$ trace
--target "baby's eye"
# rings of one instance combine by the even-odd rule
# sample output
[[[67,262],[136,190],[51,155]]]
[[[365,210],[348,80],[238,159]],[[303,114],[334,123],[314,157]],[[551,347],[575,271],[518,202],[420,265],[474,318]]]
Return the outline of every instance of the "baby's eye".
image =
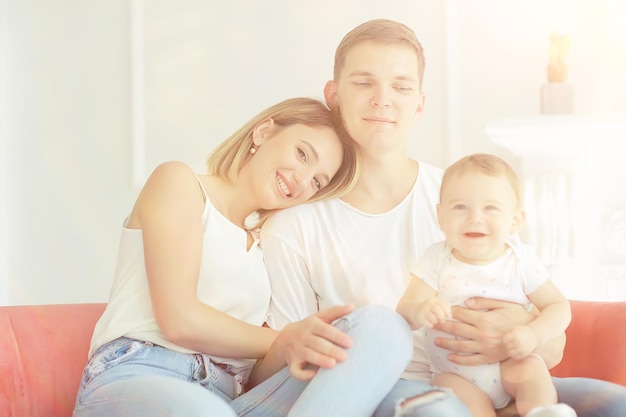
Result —
[[[466,210],[467,206],[464,204],[457,204],[453,206],[453,209],[458,210]]]
[[[314,180],[313,178],[316,187],[319,191],[322,187],[322,184],[320,180],[316,177],[314,177]]]
[[[302,148],[298,147],[297,150],[298,154],[301,160],[302,159],[305,163],[308,159],[308,155],[307,154]]]
[[[485,209],[487,211],[498,211],[498,207],[491,205],[490,206],[486,206]]]

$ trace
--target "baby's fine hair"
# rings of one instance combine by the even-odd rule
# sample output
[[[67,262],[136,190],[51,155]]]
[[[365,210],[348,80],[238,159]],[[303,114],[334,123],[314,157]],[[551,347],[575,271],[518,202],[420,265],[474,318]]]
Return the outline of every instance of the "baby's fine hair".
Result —
[[[418,76],[420,89],[421,89],[425,65],[425,60],[423,48],[412,29],[402,23],[386,19],[375,19],[363,23],[356,27],[344,36],[336,50],[334,64],[334,81],[339,80],[341,71],[343,68],[347,54],[356,45],[365,41],[369,41],[391,45],[398,44],[403,44],[412,48],[417,56],[418,64]]]
[[[521,205],[522,197],[521,186],[517,175],[513,169],[506,161],[499,157],[491,154],[480,153],[476,153],[463,157],[448,167],[444,173],[440,190],[440,198],[444,188],[450,179],[450,178],[461,175],[468,172],[478,172],[495,177],[500,176],[506,177],[516,197],[518,205]]]

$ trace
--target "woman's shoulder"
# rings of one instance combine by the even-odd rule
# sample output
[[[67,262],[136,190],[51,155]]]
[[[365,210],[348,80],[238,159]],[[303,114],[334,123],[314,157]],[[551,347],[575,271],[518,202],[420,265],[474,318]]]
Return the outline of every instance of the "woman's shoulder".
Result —
[[[183,193],[187,191],[197,192],[198,183],[197,174],[193,171],[191,167],[184,163],[179,161],[168,161],[161,163],[155,167],[145,184],[143,192],[147,192],[154,190],[160,193],[166,193],[170,192],[177,193]]]
[[[186,179],[197,176],[190,166],[185,163],[180,161],[173,160],[169,161],[163,162],[156,166],[152,172],[149,179],[156,177],[160,179],[164,177],[175,180],[179,178]]]
[[[188,216],[198,211],[203,212],[204,206],[198,186],[198,180],[194,171],[185,163],[178,161],[168,161],[160,164],[154,169],[144,185],[136,201],[129,223],[140,227],[136,217],[140,211],[145,215],[151,215],[159,213],[162,215],[169,211],[173,213],[183,214],[184,210]],[[188,204],[193,200],[197,200],[199,204]]]

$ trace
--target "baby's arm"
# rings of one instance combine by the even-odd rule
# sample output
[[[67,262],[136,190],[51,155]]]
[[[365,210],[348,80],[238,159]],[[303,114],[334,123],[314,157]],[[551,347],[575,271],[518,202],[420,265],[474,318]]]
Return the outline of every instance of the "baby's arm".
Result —
[[[423,327],[431,328],[438,323],[446,320],[452,318],[450,303],[437,297],[437,292],[418,277],[412,274],[410,283],[402,297],[399,301],[396,308],[397,312],[405,318],[413,330]]]
[[[540,313],[536,318],[527,325],[517,326],[503,336],[503,342],[508,354],[515,359],[519,359],[527,356],[538,347],[564,333],[571,320],[571,310],[569,302],[551,280],[548,280],[536,290],[528,296],[534,305],[539,309]]]

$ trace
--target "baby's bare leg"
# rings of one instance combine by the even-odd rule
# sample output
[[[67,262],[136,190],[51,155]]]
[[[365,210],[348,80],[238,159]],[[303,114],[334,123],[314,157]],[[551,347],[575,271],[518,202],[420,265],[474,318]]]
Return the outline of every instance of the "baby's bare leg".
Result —
[[[471,382],[460,376],[449,373],[444,373],[434,377],[432,382],[434,386],[445,387],[452,389],[456,396],[467,406],[474,417],[497,417],[490,397],[483,391]]]
[[[501,363],[501,377],[503,386],[506,392],[515,399],[518,412],[523,417],[534,407],[545,406],[557,403],[557,394],[549,372],[543,360],[537,355],[534,354],[520,360],[509,359]]]

